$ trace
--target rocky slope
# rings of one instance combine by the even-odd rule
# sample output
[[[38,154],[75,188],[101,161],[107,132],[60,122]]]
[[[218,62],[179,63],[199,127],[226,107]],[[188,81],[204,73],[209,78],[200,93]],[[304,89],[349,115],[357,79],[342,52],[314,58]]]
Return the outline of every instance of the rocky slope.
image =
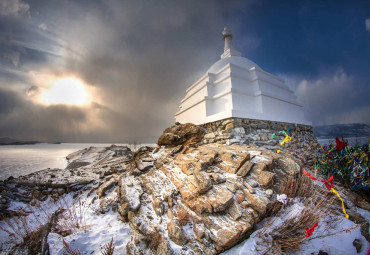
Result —
[[[286,181],[288,174],[301,172],[302,161],[284,152],[277,154],[270,150],[244,145],[200,144],[204,134],[203,129],[190,124],[173,126],[166,130],[159,140],[157,148],[143,147],[133,153],[128,147],[114,146],[106,148],[88,148],[69,155],[70,164],[65,170],[49,169],[26,176],[0,182],[1,196],[1,214],[3,218],[13,216],[17,213],[12,210],[14,202],[22,202],[34,205],[44,201],[65,199],[66,194],[73,194],[73,197],[84,197],[90,204],[99,205],[95,212],[97,217],[113,212],[122,219],[122,224],[128,224],[130,228],[130,238],[125,245],[126,254],[218,254],[248,237],[256,229],[256,224],[264,218],[267,210]],[[44,233],[44,239],[49,235],[49,244],[53,243],[50,232],[55,232],[62,235],[55,227],[49,227]],[[42,248],[47,250],[47,242]]]
[[[181,151],[178,147],[158,150],[153,153],[149,149],[135,158],[136,164],[143,167],[131,168],[131,171],[121,176],[118,182],[117,194],[119,202],[118,210],[124,221],[129,221],[132,231],[132,239],[127,247],[131,254],[138,254],[149,247],[155,246],[157,254],[172,254],[170,241],[182,246],[184,250],[193,251],[197,253],[216,254],[231,247],[249,235],[257,223],[264,217],[266,209],[271,200],[273,193],[272,186],[274,177],[278,172],[299,170],[299,165],[294,159],[263,150],[246,146],[228,146],[215,144],[213,145],[202,145],[196,148],[186,148]],[[148,238],[158,243],[148,242]]]

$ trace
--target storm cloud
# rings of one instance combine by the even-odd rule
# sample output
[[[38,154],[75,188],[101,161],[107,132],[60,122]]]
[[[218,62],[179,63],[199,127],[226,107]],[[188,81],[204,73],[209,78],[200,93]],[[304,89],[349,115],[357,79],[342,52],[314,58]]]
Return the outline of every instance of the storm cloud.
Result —
[[[266,25],[260,27],[260,34],[253,29],[246,33],[246,27],[257,26],[257,21],[250,19],[255,11],[266,7],[258,1],[120,1],[116,0],[100,1],[38,1],[5,0],[0,7],[0,136],[48,141],[79,142],[118,142],[128,140],[154,141],[166,127],[174,123],[174,116],[187,87],[197,80],[222,53],[223,45],[220,34],[224,26],[230,26],[235,35],[234,43],[245,55],[270,71],[284,76],[297,90],[297,95],[306,106],[315,105],[307,111],[309,119],[315,123],[323,124],[335,122],[337,111],[362,116],[369,113],[369,105],[363,98],[370,93],[364,79],[358,78],[350,71],[335,71],[321,77],[313,75],[305,76],[309,72],[318,70],[297,70],[281,63],[275,62],[276,57],[271,54],[271,60],[266,61],[266,56],[259,51],[273,50],[262,32]],[[74,76],[82,80],[94,94],[91,104],[85,106],[45,105],[38,103],[35,98],[42,88],[41,84],[50,75],[59,77]],[[361,84],[362,93],[354,92],[347,106],[331,104],[333,95],[328,92],[316,94],[321,88],[337,91],[335,97],[341,99],[350,92],[351,85]],[[319,115],[320,107],[328,107],[327,116]],[[362,104],[351,105],[359,98]],[[286,62],[293,61],[295,57],[289,56]],[[360,29],[367,35],[363,28],[363,18]],[[354,118],[347,121],[361,120]]]

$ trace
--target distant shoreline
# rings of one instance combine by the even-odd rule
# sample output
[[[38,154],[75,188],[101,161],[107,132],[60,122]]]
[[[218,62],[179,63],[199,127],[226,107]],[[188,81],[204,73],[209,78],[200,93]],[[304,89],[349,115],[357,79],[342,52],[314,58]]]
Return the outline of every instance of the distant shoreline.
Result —
[[[0,143],[0,146],[15,145],[33,145],[38,144],[43,142],[31,141],[26,141],[24,142],[20,142],[4,143]]]
[[[366,136],[359,136],[357,137],[342,137],[345,139],[366,139],[370,138],[370,137]],[[336,137],[328,136],[320,136],[322,137],[317,137],[318,140],[323,140],[327,139],[327,140],[331,139],[335,140]],[[341,139],[342,139],[341,135],[340,137],[337,137]]]

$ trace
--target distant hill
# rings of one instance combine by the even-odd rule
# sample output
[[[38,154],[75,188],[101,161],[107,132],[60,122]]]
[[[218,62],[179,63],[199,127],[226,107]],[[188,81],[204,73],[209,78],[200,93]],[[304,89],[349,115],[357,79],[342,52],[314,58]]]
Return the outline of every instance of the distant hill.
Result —
[[[370,137],[370,126],[365,124],[361,124],[355,123],[353,124],[337,124],[333,125],[317,126],[314,127],[314,134],[318,137],[322,138],[343,137]]]
[[[35,141],[23,141],[14,139],[7,137],[5,137],[1,138],[0,136],[0,145],[21,145],[36,144],[41,142]]]

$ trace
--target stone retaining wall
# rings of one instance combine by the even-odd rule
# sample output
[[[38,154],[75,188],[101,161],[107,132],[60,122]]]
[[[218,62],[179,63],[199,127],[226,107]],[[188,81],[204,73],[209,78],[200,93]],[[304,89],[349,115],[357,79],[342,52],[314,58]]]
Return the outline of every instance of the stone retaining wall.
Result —
[[[265,146],[271,148],[281,148],[295,151],[297,153],[303,153],[311,145],[311,149],[315,149],[318,144],[317,139],[313,133],[313,129],[312,126],[307,125],[279,122],[271,121],[240,118],[229,118],[226,119],[204,124],[200,126],[206,129],[208,133],[204,136],[203,141],[205,144],[217,142],[217,143],[230,144],[238,143],[245,144],[255,144],[258,146]],[[285,143],[282,147],[280,144],[286,135],[279,133],[279,131],[286,130],[288,129],[289,126],[293,137],[292,141]],[[273,133],[276,137],[272,138]]]

